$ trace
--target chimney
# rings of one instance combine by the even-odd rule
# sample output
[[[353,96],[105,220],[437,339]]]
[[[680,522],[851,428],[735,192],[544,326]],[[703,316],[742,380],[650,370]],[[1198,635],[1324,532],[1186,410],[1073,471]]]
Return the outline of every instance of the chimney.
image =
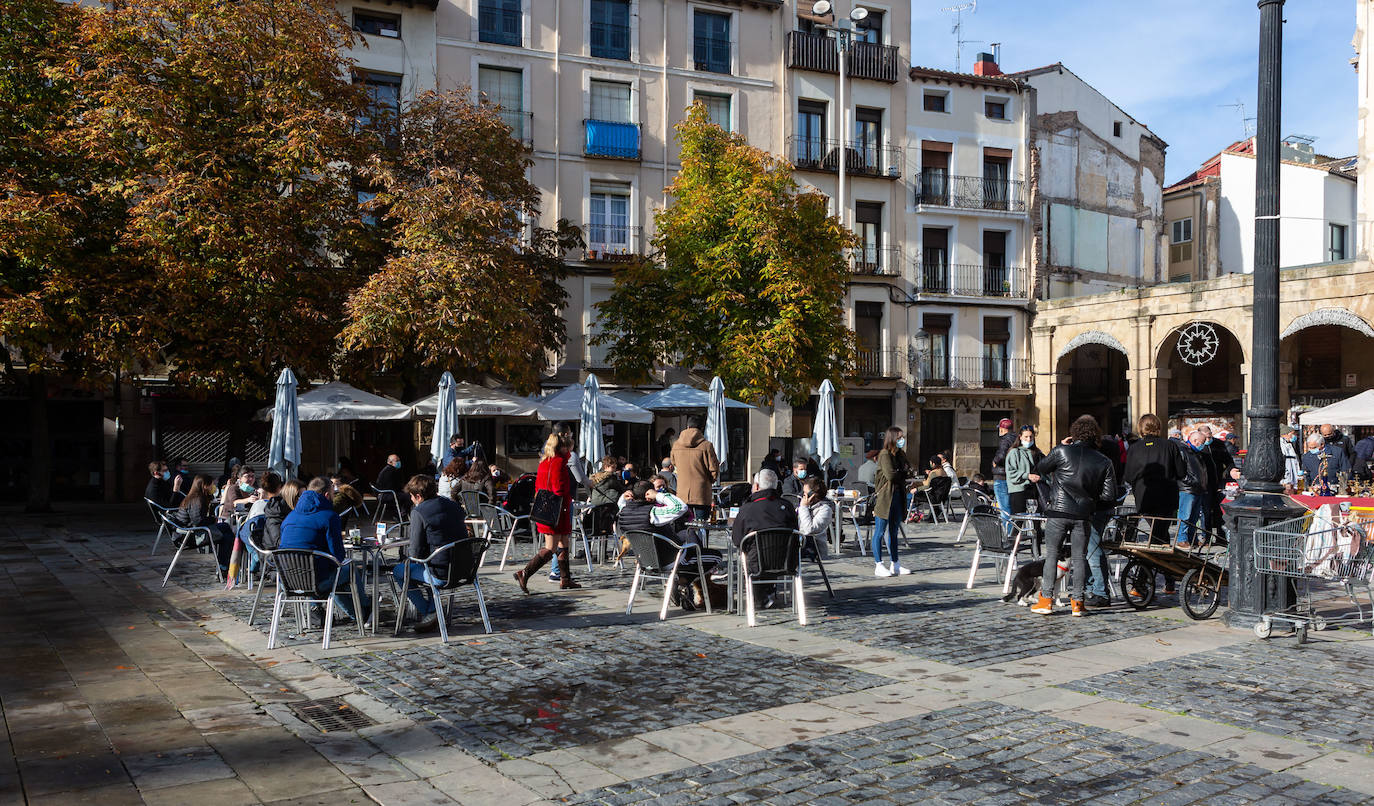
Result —
[[[984,76],[1001,76],[1003,74],[999,67],[993,54],[983,52],[978,54],[978,58],[973,71],[975,75]]]

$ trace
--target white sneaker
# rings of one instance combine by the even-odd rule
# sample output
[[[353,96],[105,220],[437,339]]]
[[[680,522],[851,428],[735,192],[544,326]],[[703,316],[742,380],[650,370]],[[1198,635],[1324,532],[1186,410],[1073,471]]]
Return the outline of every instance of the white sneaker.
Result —
[[[875,577],[888,577],[893,576],[893,572],[886,567],[883,563],[880,562],[875,564]]]
[[[891,575],[908,575],[912,573],[908,568],[900,566],[899,563],[894,562],[892,568]]]

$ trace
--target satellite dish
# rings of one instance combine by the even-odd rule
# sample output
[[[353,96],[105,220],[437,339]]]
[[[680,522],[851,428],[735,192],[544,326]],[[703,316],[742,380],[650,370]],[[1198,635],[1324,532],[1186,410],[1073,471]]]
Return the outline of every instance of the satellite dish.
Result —
[[[818,0],[813,4],[812,11],[813,14],[819,16],[826,16],[832,13],[833,8],[830,0]]]
[[[850,18],[855,22],[861,22],[869,16],[869,12],[866,8],[856,7],[850,12]]]

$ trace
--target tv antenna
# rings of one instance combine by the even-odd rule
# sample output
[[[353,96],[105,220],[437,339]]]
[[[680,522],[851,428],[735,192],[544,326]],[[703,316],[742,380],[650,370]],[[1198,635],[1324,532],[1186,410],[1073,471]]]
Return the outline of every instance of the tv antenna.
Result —
[[[1218,105],[1218,107],[1236,109],[1240,116],[1242,124],[1243,139],[1248,139],[1254,135],[1254,127],[1255,117],[1247,117],[1245,113],[1246,109],[1245,103],[1238,97],[1235,103]]]
[[[983,40],[962,40],[962,14],[965,10],[976,14],[977,0],[971,0],[969,2],[942,8],[942,12],[954,12],[956,16],[956,21],[952,27],[952,32],[956,38],[956,55],[955,72],[961,72],[961,54],[963,45],[976,42],[980,42]]]

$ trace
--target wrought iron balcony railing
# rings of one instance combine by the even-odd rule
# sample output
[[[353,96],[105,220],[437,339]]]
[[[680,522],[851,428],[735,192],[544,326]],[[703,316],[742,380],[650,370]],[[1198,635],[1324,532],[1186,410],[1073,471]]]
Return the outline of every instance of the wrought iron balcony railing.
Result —
[[[583,226],[583,234],[586,245],[583,251],[583,261],[590,263],[613,263],[630,261],[642,253],[641,238],[642,228],[623,225],[593,222]]]
[[[897,179],[901,176],[903,153],[901,147],[866,143],[850,140],[845,143],[846,160],[845,165],[847,174]],[[789,138],[789,156],[798,169],[837,172],[839,165],[840,143],[834,139],[794,135]]]
[[[917,176],[915,202],[919,205],[949,207],[963,209],[990,210],[1022,213],[1026,211],[1025,183],[1019,180],[952,175],[926,169]]]
[[[898,276],[902,273],[902,254],[900,249],[896,247],[861,247],[850,251],[849,255],[851,270],[854,274]]]
[[[628,159],[640,159],[640,127],[636,124],[588,119],[584,121],[586,139],[584,153],[588,156]]]
[[[924,388],[1011,389],[1029,389],[1031,385],[1028,360],[1015,358],[998,358],[983,356],[942,356],[913,354],[910,363],[910,371],[914,385]]]
[[[916,265],[913,281],[918,294],[945,294],[957,296],[996,297],[1015,299],[1024,299],[1028,298],[1027,272],[1024,268],[990,265],[953,264],[934,262],[921,262]]]
[[[788,67],[834,74],[838,74],[839,56],[834,38],[823,34],[791,30],[788,34]],[[898,47],[866,42],[852,42],[848,55],[847,75],[852,78],[869,79],[895,84],[900,78]]]

